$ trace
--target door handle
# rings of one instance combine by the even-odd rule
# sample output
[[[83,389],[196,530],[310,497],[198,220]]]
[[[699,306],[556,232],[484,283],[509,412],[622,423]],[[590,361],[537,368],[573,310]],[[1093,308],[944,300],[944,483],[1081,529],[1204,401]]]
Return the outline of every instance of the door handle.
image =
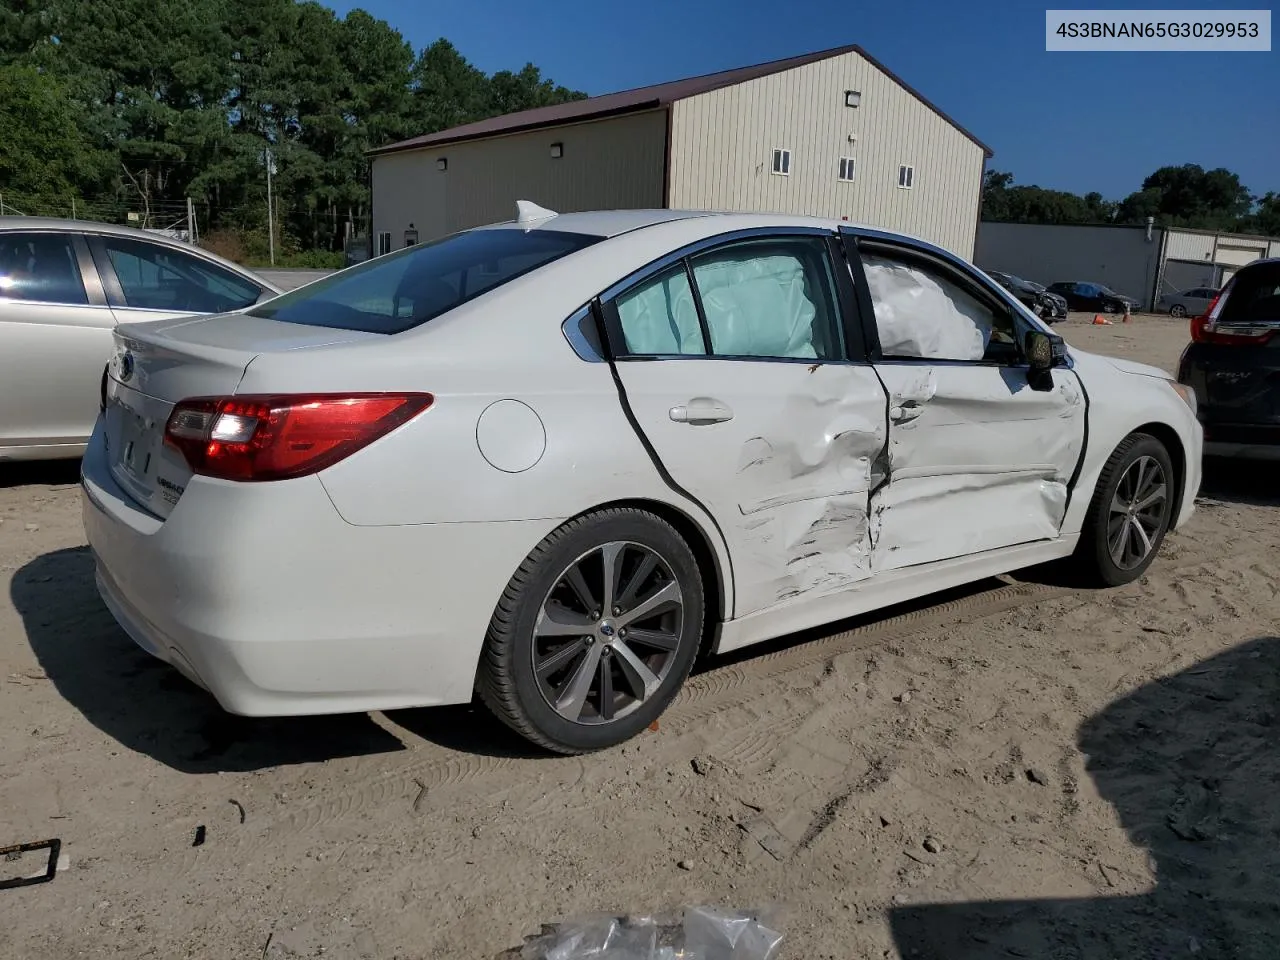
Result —
[[[913,400],[905,400],[900,403],[891,407],[889,413],[890,419],[897,423],[905,423],[915,419],[923,412],[924,406]]]
[[[684,404],[671,407],[668,415],[673,422],[697,425],[725,422],[732,419],[734,415],[732,409],[720,401],[708,398],[695,398]]]

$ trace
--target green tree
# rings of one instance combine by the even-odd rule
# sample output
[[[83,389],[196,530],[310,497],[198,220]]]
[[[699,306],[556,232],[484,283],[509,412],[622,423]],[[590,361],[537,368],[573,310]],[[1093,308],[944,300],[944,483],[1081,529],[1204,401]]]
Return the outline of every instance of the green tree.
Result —
[[[83,111],[62,81],[32,66],[12,63],[0,67],[0,129],[6,132],[0,139],[0,191],[7,195],[6,203],[28,213],[69,213],[71,198],[79,196],[85,185],[97,186],[107,178],[111,156],[93,145],[83,131],[86,125]]]

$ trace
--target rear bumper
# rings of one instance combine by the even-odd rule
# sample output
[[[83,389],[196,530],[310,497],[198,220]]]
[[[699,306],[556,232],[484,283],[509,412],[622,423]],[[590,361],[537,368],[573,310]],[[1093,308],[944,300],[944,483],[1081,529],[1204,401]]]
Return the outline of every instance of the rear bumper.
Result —
[[[508,579],[532,547],[556,525],[555,520],[356,528],[341,519],[316,477],[250,486],[195,477],[165,522],[138,508],[115,482],[108,469],[100,433],[94,431],[82,467],[84,525],[97,565],[97,586],[110,612],[135,642],[211,692],[228,712],[253,716],[339,713],[469,701],[487,623]]]
[[[1272,461],[1280,461],[1280,444],[1260,444],[1206,441],[1203,452],[1207,456],[1249,460]]]

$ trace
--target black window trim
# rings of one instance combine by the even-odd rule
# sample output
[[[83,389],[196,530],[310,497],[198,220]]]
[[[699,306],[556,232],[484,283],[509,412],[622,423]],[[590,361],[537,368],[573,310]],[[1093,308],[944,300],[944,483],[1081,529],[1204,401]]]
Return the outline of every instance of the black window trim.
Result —
[[[868,357],[875,364],[991,367],[1005,369],[1028,369],[1023,342],[1028,331],[1035,330],[1050,337],[1057,365],[1071,367],[1070,357],[1060,336],[1031,323],[1023,313],[1026,308],[1008,291],[992,281],[988,282],[974,268],[945,251],[926,243],[879,231],[840,227],[857,293]],[[1018,361],[946,359],[886,356],[882,353],[873,305],[860,254],[864,249],[869,253],[879,252],[917,261],[939,270],[989,308],[1003,311],[1011,317],[1016,334]]]
[[[264,295],[277,296],[275,292],[265,287],[256,279],[200,254],[197,248],[177,247],[145,238],[117,234],[87,233],[84,236],[108,304],[117,309],[161,314],[186,313],[198,313],[198,311],[176,311],[168,308],[138,307],[129,305],[106,246],[107,239],[117,239],[144,244],[159,250],[189,257],[214,269],[230,273],[238,279],[258,289],[258,294],[254,301],[236,310],[247,310],[262,303]]]
[[[853,295],[853,285],[836,228],[793,226],[744,228],[703,239],[671,252],[634,271],[599,294],[595,301],[602,317],[610,359],[621,362],[647,362],[669,360],[705,360],[814,365],[816,364],[868,364],[858,300]],[[724,355],[712,353],[700,294],[692,272],[691,259],[746,242],[775,240],[780,241],[805,237],[824,239],[827,264],[834,282],[836,297],[834,305],[837,312],[843,340],[842,356],[831,359]],[[669,270],[682,262],[690,282],[703,333],[705,352],[700,354],[629,354],[616,305],[617,299],[640,285]]]
[[[92,261],[85,239],[80,233],[63,229],[51,229],[46,227],[3,229],[2,234],[23,236],[35,234],[64,237],[70,243],[86,298],[86,303],[44,300],[33,300],[15,297],[1,297],[0,301],[11,304],[36,305],[48,307],[109,309],[109,303]]]

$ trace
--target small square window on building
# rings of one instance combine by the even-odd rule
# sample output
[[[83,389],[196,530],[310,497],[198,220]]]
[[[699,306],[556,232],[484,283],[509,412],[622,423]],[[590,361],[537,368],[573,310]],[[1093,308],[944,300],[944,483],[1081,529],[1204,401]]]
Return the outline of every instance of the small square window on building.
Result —
[[[838,179],[842,181],[853,181],[855,178],[855,163],[854,158],[848,157],[841,157],[839,161],[839,168]]]
[[[448,166],[448,161],[446,157],[439,157],[437,160],[437,169],[441,171],[446,171]]]
[[[856,108],[860,105],[860,101],[861,95],[859,91],[851,90],[847,90],[845,93],[845,103],[847,107]]]
[[[378,235],[377,256],[381,256],[390,253],[392,246],[392,234],[389,232],[380,232]]]
[[[900,165],[898,177],[898,187],[904,189],[911,189],[913,186],[914,167],[910,165]]]
[[[791,155],[791,151],[786,149],[774,149],[772,157],[772,173],[776,175],[789,176],[790,172]]]

